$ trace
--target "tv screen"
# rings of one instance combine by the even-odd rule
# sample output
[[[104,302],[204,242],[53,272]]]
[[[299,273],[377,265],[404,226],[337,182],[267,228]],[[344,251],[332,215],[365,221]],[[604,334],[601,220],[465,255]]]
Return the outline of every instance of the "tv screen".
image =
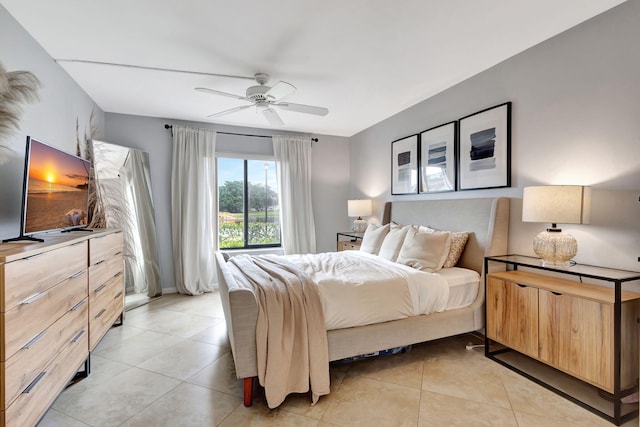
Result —
[[[90,162],[81,158],[57,149],[28,136],[26,148],[23,217],[23,235],[29,235],[42,232],[86,227],[88,221],[87,217],[89,190],[89,178]]]

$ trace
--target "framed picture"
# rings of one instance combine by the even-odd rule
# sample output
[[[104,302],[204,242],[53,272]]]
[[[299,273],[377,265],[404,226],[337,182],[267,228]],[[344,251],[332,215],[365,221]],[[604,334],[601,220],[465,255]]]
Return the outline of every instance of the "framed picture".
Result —
[[[455,153],[457,134],[457,122],[453,121],[427,130],[420,134],[420,182],[419,193],[426,193],[455,191],[456,187],[456,177],[455,168],[456,162]]]
[[[413,135],[392,142],[392,170],[391,195],[402,194],[416,194],[418,189],[418,135]]]
[[[511,101],[478,112],[459,119],[458,179],[458,190],[507,187],[511,186]]]

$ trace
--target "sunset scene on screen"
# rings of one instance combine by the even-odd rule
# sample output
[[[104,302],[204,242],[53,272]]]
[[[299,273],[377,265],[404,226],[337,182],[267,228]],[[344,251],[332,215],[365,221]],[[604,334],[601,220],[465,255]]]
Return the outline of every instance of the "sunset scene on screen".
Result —
[[[44,144],[31,138],[30,143],[27,183],[27,196],[25,212],[24,234],[30,234],[45,231],[86,226],[87,218],[89,176],[90,162]]]

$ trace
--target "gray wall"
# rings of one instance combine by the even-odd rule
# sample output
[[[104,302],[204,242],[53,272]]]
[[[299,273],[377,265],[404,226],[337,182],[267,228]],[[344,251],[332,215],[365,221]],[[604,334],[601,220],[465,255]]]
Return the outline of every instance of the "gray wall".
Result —
[[[640,37],[640,1],[632,0],[491,68],[356,135],[351,138],[351,197],[369,196],[376,198],[375,208],[379,214],[385,200],[462,198],[504,196],[513,198],[511,205],[509,252],[533,255],[532,239],[548,225],[521,222],[522,190],[525,186],[547,184],[573,184],[590,185],[593,189],[592,219],[590,225],[563,225],[563,229],[578,238],[579,253],[575,259],[579,262],[636,270],[640,268],[636,258],[640,255],[640,98],[640,57],[636,50]],[[392,141],[506,101],[512,101],[512,188],[409,196],[390,196],[390,145]]]
[[[171,245],[171,219],[170,180],[172,151],[171,132],[164,128],[164,124],[181,124],[196,127],[217,129],[217,131],[258,135],[270,135],[274,133],[270,130],[214,125],[208,123],[192,122],[107,113],[105,121],[106,141],[117,144],[136,148],[149,152],[151,173],[153,199],[155,208],[162,282],[165,289],[175,287]],[[318,137],[320,141],[313,144],[312,175],[312,188],[318,252],[335,250],[335,233],[342,230],[346,224],[346,202],[349,186],[349,147],[347,138],[319,135],[313,135]],[[255,138],[218,134],[216,142],[216,151],[226,153],[274,155],[270,138]]]
[[[104,136],[104,114],[86,94],[23,28],[15,20],[0,4],[0,61],[7,71],[23,70],[32,72],[40,81],[42,86],[39,92],[40,102],[25,105],[20,123],[20,129],[1,143],[11,147],[11,151],[7,153],[8,161],[0,164],[0,239],[15,237],[19,234],[25,142],[27,134],[38,138],[42,141],[72,154],[76,154],[76,120],[78,120],[79,131],[84,151],[84,134],[90,135],[89,122],[92,111],[94,111],[94,125],[98,127],[97,137]]]

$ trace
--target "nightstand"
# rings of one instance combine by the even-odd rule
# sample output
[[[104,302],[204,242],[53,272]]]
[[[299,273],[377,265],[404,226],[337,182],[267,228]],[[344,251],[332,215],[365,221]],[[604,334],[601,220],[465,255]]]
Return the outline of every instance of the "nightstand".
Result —
[[[640,273],[594,266],[577,264],[570,267],[542,266],[538,258],[518,255],[485,257],[485,271],[495,271],[485,276],[485,313],[486,323],[485,356],[549,389],[617,425],[638,416],[638,404],[622,404],[621,399],[637,390],[639,371],[638,324],[640,320]],[[502,263],[505,271],[489,270]]]
[[[337,232],[337,251],[350,250],[359,250],[363,239],[364,233],[349,232],[345,231],[346,232]]]

